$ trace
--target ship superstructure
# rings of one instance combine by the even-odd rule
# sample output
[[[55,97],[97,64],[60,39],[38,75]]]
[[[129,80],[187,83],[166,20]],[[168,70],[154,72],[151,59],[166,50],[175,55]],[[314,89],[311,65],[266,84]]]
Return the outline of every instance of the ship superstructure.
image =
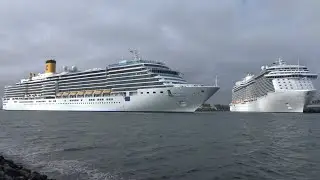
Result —
[[[133,57],[131,60],[123,60],[118,63],[109,65],[105,68],[98,68],[81,71],[75,66],[69,67],[63,67],[63,72],[56,74],[56,60],[50,60],[46,61],[45,73],[37,74],[30,73],[29,78],[20,80],[16,85],[5,86],[5,94],[3,100],[3,109],[8,110],[48,110],[71,111],[144,111],[177,112],[193,112],[215,93],[220,88],[217,86],[208,86],[197,84],[188,84],[178,71],[173,70],[163,63],[158,61],[145,60],[141,58],[136,50],[131,50]]]
[[[256,112],[303,112],[303,110],[309,103],[316,92],[316,90],[313,85],[312,81],[316,79],[318,75],[310,72],[306,66],[302,66],[299,62],[297,65],[290,65],[288,64],[280,58],[270,66],[261,66],[261,72],[257,75],[249,74],[244,78],[236,83],[232,90],[232,101],[230,105],[230,110],[233,111]]]

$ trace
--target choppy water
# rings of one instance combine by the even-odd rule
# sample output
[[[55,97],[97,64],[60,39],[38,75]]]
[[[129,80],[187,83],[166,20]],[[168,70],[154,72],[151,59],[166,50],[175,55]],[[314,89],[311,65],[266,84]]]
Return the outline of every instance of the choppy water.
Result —
[[[211,113],[181,114],[117,113],[85,113],[49,112],[8,112],[0,111],[0,151],[15,160],[24,163],[29,167],[47,174],[50,177],[60,179],[121,179],[125,180],[130,179],[171,179],[175,180],[238,179],[254,180],[273,179],[286,179],[313,180],[320,179],[320,114],[247,114],[223,112]]]

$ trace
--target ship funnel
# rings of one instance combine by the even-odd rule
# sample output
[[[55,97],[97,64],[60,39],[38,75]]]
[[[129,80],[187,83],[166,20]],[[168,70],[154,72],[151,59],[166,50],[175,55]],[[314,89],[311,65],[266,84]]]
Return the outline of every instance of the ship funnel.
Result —
[[[46,63],[45,73],[56,73],[56,61],[54,60],[47,60]]]

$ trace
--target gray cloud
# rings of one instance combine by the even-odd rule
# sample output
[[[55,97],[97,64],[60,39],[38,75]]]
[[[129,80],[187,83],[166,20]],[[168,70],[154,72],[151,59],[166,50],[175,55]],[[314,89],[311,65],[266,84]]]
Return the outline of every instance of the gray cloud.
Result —
[[[219,0],[205,0],[201,1],[181,0],[166,0],[158,1],[146,0],[132,1],[126,0],[108,1],[104,0],[92,1],[79,0],[75,1],[45,1],[37,0],[20,2],[20,1],[5,0],[0,2],[0,68],[1,84],[16,81],[30,72],[42,72],[45,59],[54,58],[58,61],[59,66],[76,64],[82,69],[97,67],[102,67],[110,63],[114,63],[122,57],[129,58],[128,48],[135,47],[140,48],[143,57],[163,61],[173,68],[182,71],[189,82],[198,83],[213,84],[215,76],[219,75],[220,92],[211,98],[210,102],[229,103],[231,96],[231,89],[235,81],[240,79],[248,71],[258,72],[261,65],[270,63],[280,56],[291,63],[296,63],[298,58],[314,72],[319,73],[318,64],[320,35],[319,12],[320,3],[316,0],[303,1],[297,0],[235,0],[231,1]]]

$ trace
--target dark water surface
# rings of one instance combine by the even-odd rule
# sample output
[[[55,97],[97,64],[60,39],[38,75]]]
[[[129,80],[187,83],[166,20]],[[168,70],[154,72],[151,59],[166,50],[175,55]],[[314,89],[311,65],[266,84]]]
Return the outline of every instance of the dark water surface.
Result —
[[[47,174],[50,178],[63,179],[136,179],[140,180],[151,179],[193,180],[244,179],[249,180],[278,179],[316,180],[320,179],[320,114],[285,114],[231,113],[227,112],[184,114],[120,113],[28,112],[8,112],[0,111],[0,152],[16,161],[21,162],[29,167]]]

